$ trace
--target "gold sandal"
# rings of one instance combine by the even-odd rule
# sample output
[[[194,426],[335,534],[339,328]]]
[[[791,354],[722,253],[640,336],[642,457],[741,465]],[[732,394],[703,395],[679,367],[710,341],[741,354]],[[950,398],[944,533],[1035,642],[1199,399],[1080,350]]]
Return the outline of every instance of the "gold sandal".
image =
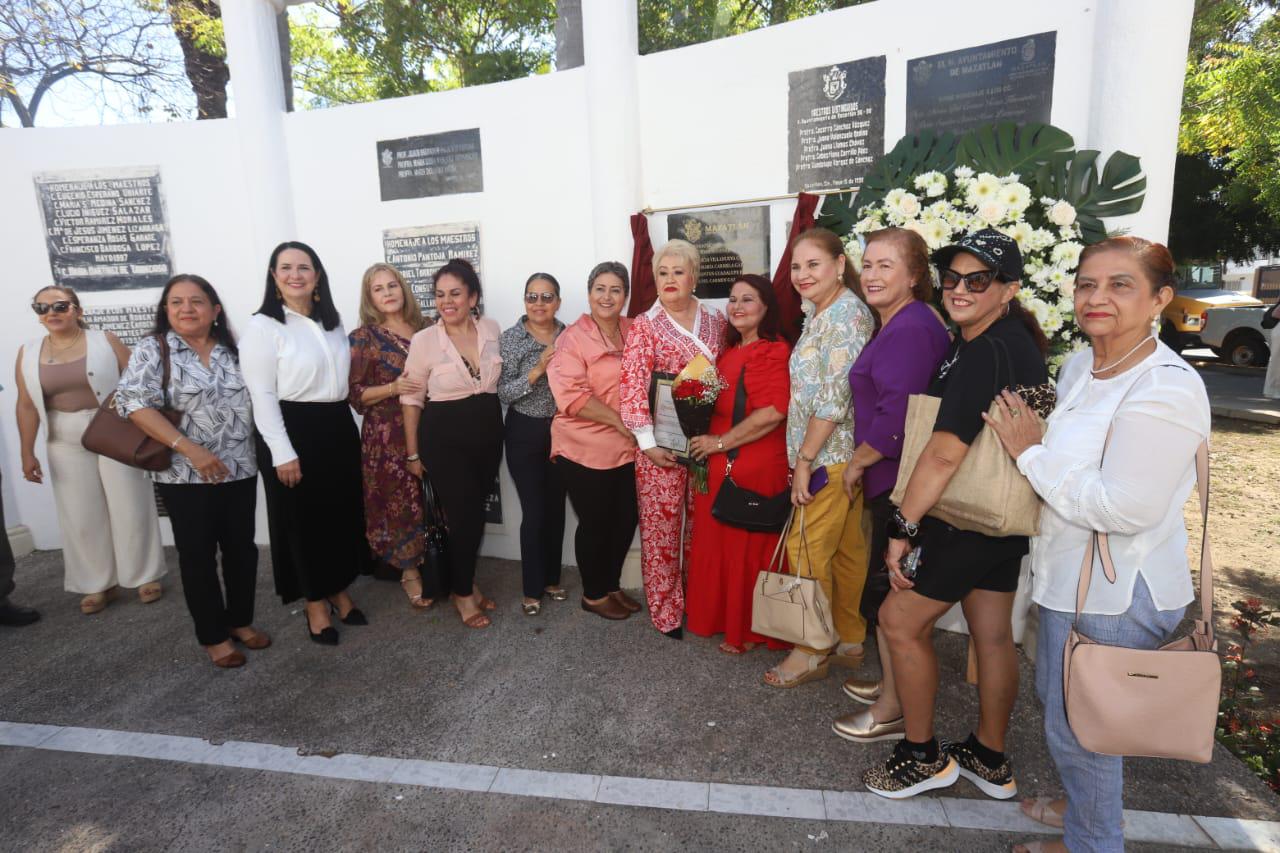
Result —
[[[791,689],[812,681],[825,679],[829,672],[828,656],[820,655],[807,655],[808,661],[808,670],[788,679],[781,669],[781,664],[770,668],[761,679],[768,686],[781,689]],[[775,677],[772,681],[768,678],[771,673]]]
[[[419,575],[415,577],[402,577],[399,581],[412,609],[421,611],[430,608],[434,603],[434,599],[426,598],[422,595],[422,577]],[[407,584],[417,581],[419,584],[419,592],[415,594],[410,592]]]
[[[83,615],[92,615],[100,612],[105,609],[109,601],[115,598],[116,587],[112,587],[105,591],[84,596],[80,603],[80,609]]]
[[[144,584],[138,588],[138,596],[141,602],[145,604],[153,603],[161,598],[163,594],[163,587],[159,581]]]

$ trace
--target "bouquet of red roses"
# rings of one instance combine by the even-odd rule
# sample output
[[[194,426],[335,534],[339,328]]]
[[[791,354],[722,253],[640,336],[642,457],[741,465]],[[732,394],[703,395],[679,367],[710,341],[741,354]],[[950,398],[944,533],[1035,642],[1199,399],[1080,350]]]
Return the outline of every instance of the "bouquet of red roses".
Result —
[[[714,405],[725,384],[709,360],[699,354],[676,377],[672,386],[672,400],[682,430],[688,439],[709,433]],[[705,461],[700,462],[689,458],[684,461],[689,467],[694,486],[698,493],[707,494],[707,466]]]

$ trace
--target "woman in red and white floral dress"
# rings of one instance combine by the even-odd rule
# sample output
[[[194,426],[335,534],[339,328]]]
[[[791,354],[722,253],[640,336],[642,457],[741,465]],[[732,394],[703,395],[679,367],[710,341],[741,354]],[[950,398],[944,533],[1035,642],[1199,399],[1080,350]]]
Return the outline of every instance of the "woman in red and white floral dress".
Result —
[[[649,397],[653,373],[676,374],[700,354],[714,365],[721,351],[726,323],[724,315],[693,297],[700,263],[697,249],[687,241],[672,240],[653,257],[658,302],[633,322],[624,350],[620,390],[620,405],[623,424],[635,434],[641,453],[637,455],[636,470],[642,573],[651,619],[660,632],[680,640],[684,614],[683,568],[688,564],[692,531],[692,501],[687,470],[670,451],[656,445]]]

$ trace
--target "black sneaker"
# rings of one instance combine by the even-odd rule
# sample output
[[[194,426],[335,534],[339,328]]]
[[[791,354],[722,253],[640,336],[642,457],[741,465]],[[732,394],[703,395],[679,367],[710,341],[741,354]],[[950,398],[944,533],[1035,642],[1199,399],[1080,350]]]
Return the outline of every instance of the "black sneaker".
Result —
[[[904,799],[929,790],[947,787],[955,783],[959,776],[958,764],[940,747],[937,761],[931,763],[919,762],[901,742],[883,766],[873,768],[865,772],[863,779],[865,785],[871,792],[890,799]]]
[[[959,774],[970,781],[984,793],[993,798],[1003,800],[1013,798],[1017,793],[1017,786],[1007,757],[998,768],[989,768],[965,742],[958,742],[940,741],[940,752],[950,756],[956,763],[959,769]]]

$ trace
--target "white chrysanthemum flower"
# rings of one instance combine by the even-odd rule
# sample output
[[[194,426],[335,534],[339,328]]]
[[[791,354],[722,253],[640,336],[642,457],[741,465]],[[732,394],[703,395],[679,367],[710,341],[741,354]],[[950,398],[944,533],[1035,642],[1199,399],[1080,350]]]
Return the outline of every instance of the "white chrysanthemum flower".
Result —
[[[947,189],[947,179],[942,173],[935,171],[930,171],[917,176],[914,181],[915,188],[923,191],[926,197],[934,198],[944,195]]]
[[[895,188],[886,195],[884,201],[885,206],[892,218],[895,213],[907,220],[913,218],[920,212],[921,206],[917,196],[900,188]]]
[[[996,200],[1001,186],[998,178],[988,173],[982,173],[976,177],[968,187],[966,193],[966,201],[975,208],[981,207],[985,202]]]
[[[1056,305],[1046,303],[1046,314],[1045,318],[1041,323],[1042,330],[1048,335],[1052,335],[1060,330],[1064,324],[1064,320]]]
[[[1031,241],[1034,230],[1026,221],[1017,221],[1004,231],[1018,244],[1020,250],[1024,255],[1030,251]]]
[[[974,170],[967,166],[957,166],[953,171],[953,175],[957,178],[966,180],[974,177]]]
[[[1032,234],[1030,244],[1032,250],[1037,252],[1045,249],[1051,246],[1057,241],[1052,232],[1044,229],[1035,229]]]
[[[947,219],[954,210],[953,205],[948,201],[944,200],[940,200],[929,205],[927,209],[931,216],[936,218]]]
[[[877,229],[880,227],[879,222],[871,216],[865,216],[855,224],[853,231],[857,234],[865,234]]]
[[[1048,303],[1035,296],[1029,296],[1023,303],[1024,307],[1031,312],[1042,329],[1044,329],[1049,318],[1051,307]],[[1061,324],[1059,318],[1059,328]]]
[[[1069,269],[1073,269],[1078,265],[1081,253],[1084,247],[1079,242],[1069,241],[1056,244],[1053,248],[1051,254],[1052,260],[1057,264]]]
[[[1011,184],[1020,181],[1020,173],[1009,173],[1009,174],[1001,177],[1000,180],[1002,184]]]
[[[846,254],[848,261],[856,271],[861,269],[864,250],[862,243],[857,240],[849,241],[845,246]]]
[[[935,219],[925,224],[922,236],[931,250],[936,250],[948,244],[951,238],[951,229],[946,222],[940,219]]]
[[[977,218],[986,225],[994,225],[998,224],[1004,220],[1008,214],[1008,210],[1006,206],[996,198],[992,197],[981,204],[977,206]]]
[[[1010,209],[1020,213],[1028,207],[1031,201],[1030,189],[1022,183],[1014,182],[1003,185],[998,195],[999,199]]]
[[[1076,210],[1072,205],[1065,201],[1058,201],[1049,208],[1047,214],[1049,221],[1058,226],[1068,226],[1073,224],[1076,219]]]
[[[1073,240],[1078,238],[1081,234],[1079,226],[1074,224],[1069,226],[1064,226],[1059,229],[1059,235],[1062,240]]]

